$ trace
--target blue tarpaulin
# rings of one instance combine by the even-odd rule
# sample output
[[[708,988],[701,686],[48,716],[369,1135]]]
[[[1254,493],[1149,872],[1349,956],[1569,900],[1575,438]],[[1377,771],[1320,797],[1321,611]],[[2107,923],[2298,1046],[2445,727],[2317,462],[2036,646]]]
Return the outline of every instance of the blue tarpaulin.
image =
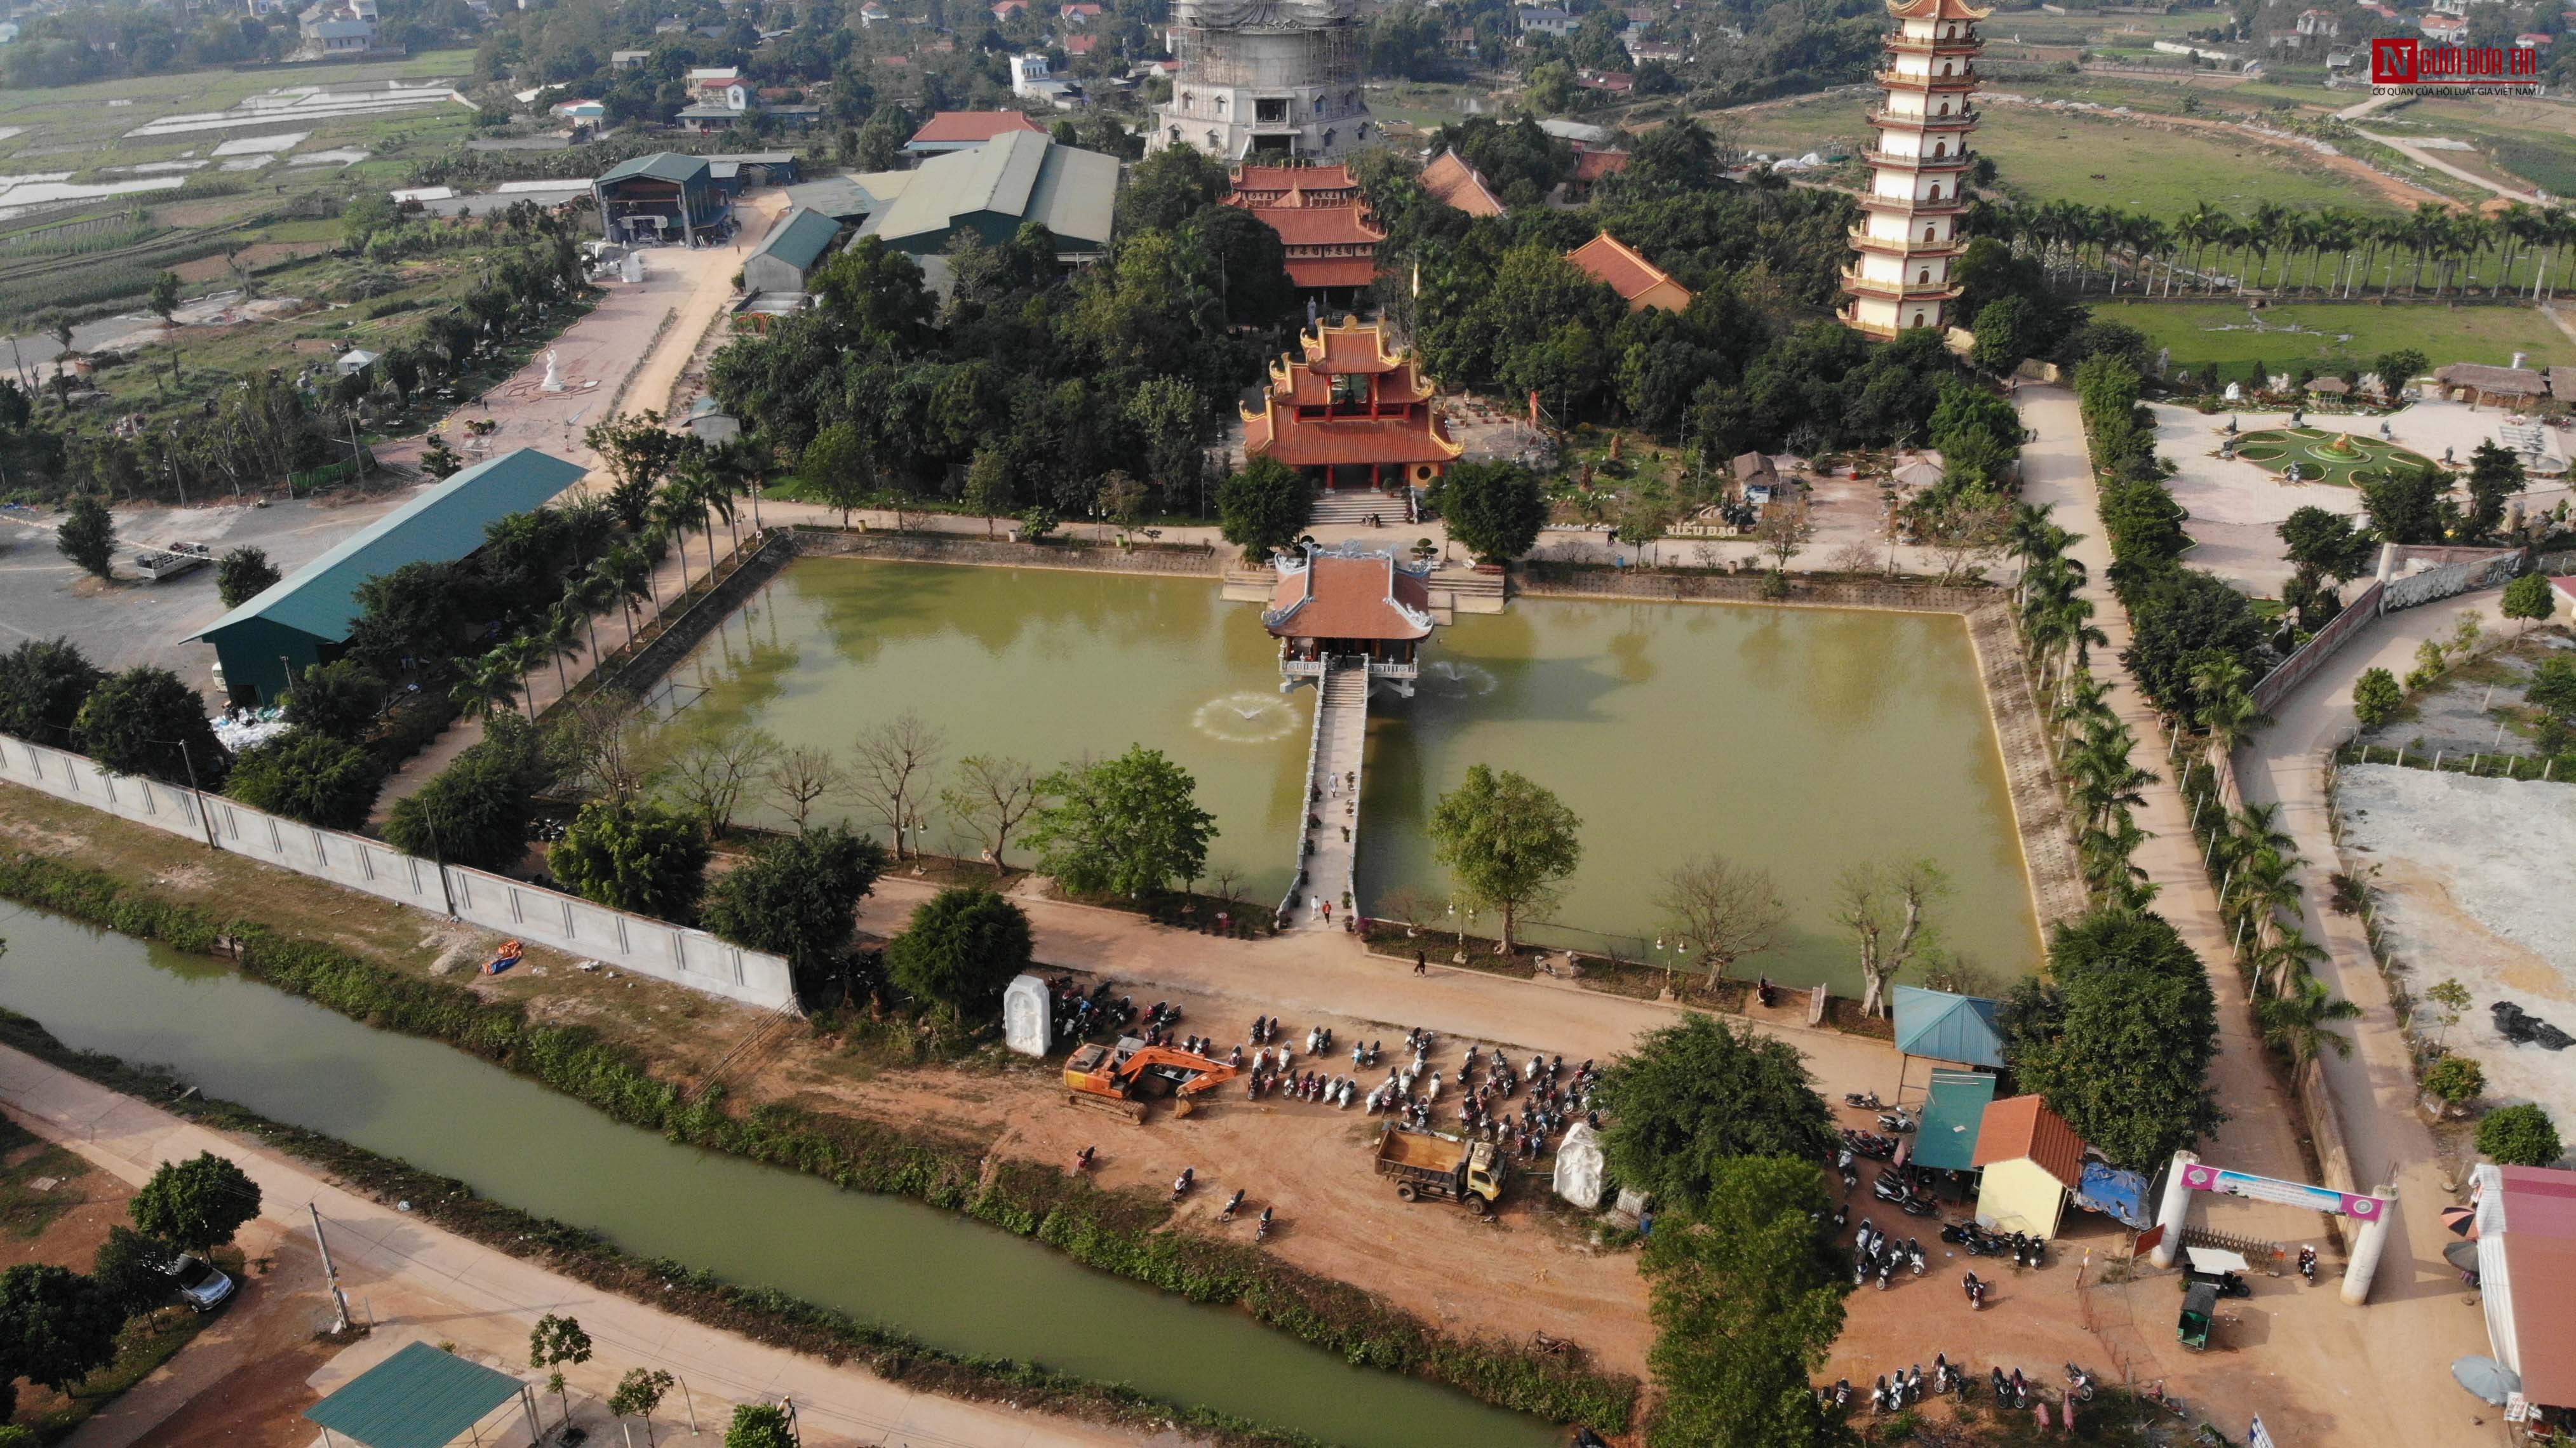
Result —
[[[2115,1169],[2102,1161],[2088,1160],[2083,1163],[2080,1185],[2075,1195],[2076,1205],[2109,1215],[2131,1228],[2143,1230],[2151,1224],[2146,1207],[2148,1184],[2143,1174]]]

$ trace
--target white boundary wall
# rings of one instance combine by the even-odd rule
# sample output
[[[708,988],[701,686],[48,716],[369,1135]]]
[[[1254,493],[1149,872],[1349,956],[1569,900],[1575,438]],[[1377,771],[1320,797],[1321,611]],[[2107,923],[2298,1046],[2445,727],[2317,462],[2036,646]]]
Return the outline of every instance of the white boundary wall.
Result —
[[[203,796],[218,848],[426,911],[453,917],[614,967],[720,997],[769,1008],[793,1006],[794,996],[788,963],[780,956],[736,947],[702,931],[613,910],[571,896],[460,866],[440,867],[365,838],[276,817],[220,796]],[[112,776],[83,756],[0,735],[0,779],[203,843],[207,833],[195,792],[138,776]]]

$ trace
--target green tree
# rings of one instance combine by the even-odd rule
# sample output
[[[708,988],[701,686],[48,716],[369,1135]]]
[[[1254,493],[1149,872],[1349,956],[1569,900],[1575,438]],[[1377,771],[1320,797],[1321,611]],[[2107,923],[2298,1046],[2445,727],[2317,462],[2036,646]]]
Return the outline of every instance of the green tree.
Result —
[[[58,745],[68,742],[84,702],[109,676],[89,662],[80,649],[65,638],[49,640],[25,639],[0,658],[0,732],[20,738]]]
[[[2576,661],[2561,657],[2542,660],[2526,687],[2525,696],[2527,702],[2561,718],[2576,719]]]
[[[2482,1068],[2473,1058],[2456,1055],[2445,1055],[2434,1061],[2422,1074],[2423,1090],[2445,1103],[2453,1105],[2476,1099],[2485,1089],[2486,1079]]]
[[[227,1158],[207,1151],[183,1162],[164,1161],[129,1201],[129,1213],[137,1229],[146,1235],[200,1254],[231,1240],[240,1227],[259,1215],[262,1199],[260,1188],[239,1166]]]
[[[2350,580],[2369,568],[2379,546],[2367,531],[2356,528],[2348,518],[2319,507],[2304,506],[2293,511],[2276,529],[2285,544],[2285,557],[2292,563],[2313,568],[2340,581]]]
[[[910,116],[901,105],[889,102],[879,106],[858,131],[854,160],[859,169],[866,172],[881,172],[895,170],[902,164],[904,146],[916,127]]]
[[[783,955],[802,973],[823,970],[848,948],[855,931],[855,910],[885,869],[885,851],[873,841],[838,825],[807,829],[794,836],[763,841],[741,863],[709,886],[701,912],[703,923],[715,933],[738,944]]]
[[[2530,1167],[2554,1166],[2563,1153],[2562,1141],[2547,1110],[2536,1104],[2518,1104],[2488,1112],[2479,1120],[2475,1143],[2477,1150],[2499,1164]]]
[[[82,569],[102,579],[111,578],[116,536],[113,520],[106,505],[94,495],[84,492],[74,494],[67,503],[64,516],[57,530],[57,551]]]
[[[2372,370],[2379,376],[2382,396],[2393,398],[2400,394],[2413,379],[2424,372],[2429,365],[2429,359],[2423,352],[2411,349],[2397,349],[2381,355],[2376,359]]]
[[[766,1404],[740,1404],[735,1407],[723,1441],[723,1448],[794,1448],[795,1441],[790,1429],[786,1412],[780,1407]]]
[[[824,429],[806,447],[800,459],[800,474],[807,499],[839,511],[843,528],[848,526],[850,513],[874,499],[880,492],[880,475],[863,435],[854,424],[838,423]]]
[[[1978,369],[1994,377],[2004,377],[2039,350],[2046,321],[2031,298],[2015,295],[1999,298],[1977,311],[1973,328],[1975,341],[1970,358]]]
[[[383,764],[365,747],[309,729],[293,728],[244,752],[235,759],[225,792],[256,808],[327,829],[354,830],[365,825],[383,783]]]
[[[113,1225],[93,1255],[91,1279],[122,1319],[152,1310],[168,1300],[173,1284],[165,1268],[177,1255],[177,1249],[120,1225]]]
[[[2207,1073],[2218,1051],[2215,1001],[2202,962],[2170,924],[2153,912],[2104,909],[2057,927],[2050,942],[2047,974],[2021,981],[2004,1001],[2001,1013],[2009,1060],[2023,1089],[2038,1093],[2078,1134],[2120,1166],[2148,1170],[2224,1121],[2207,1085]]]
[[[1696,1215],[1665,1216],[1646,1240],[1640,1261],[1657,1335],[1648,1362],[1664,1401],[1646,1439],[1652,1448],[1816,1448],[1853,1441],[1847,1429],[1827,1418],[1809,1382],[1843,1327],[1846,1279],[1818,1225],[1830,1206],[1822,1171],[1812,1160],[1765,1155],[1720,1162],[1704,1205]]]
[[[2472,503],[2464,524],[2466,538],[2483,538],[2494,532],[2502,521],[2508,500],[2525,487],[2525,469],[2518,454],[2491,441],[2482,441],[2472,452],[2466,486]]]
[[[161,317],[166,325],[170,322],[180,301],[181,282],[174,272],[165,270],[155,275],[148,292],[147,307],[152,313]]]
[[[1303,533],[1312,514],[1312,488],[1298,471],[1267,456],[1252,459],[1244,469],[1228,475],[1218,489],[1218,512],[1222,537],[1241,548],[1246,558],[1258,562],[1287,547]]]
[[[2547,621],[2555,610],[2555,592],[2549,579],[2540,573],[2530,573],[2514,579],[2507,584],[2502,597],[2502,616],[2520,621],[2525,632],[2531,623]]]
[[[145,776],[184,786],[193,783],[210,791],[221,787],[231,760],[214,735],[201,698],[169,670],[139,665],[107,680],[90,693],[73,722],[73,745],[111,773]]]
[[[1454,464],[1437,484],[1431,501],[1445,523],[1448,536],[1482,563],[1506,563],[1530,551],[1548,518],[1548,502],[1538,477],[1527,469],[1508,461]]]
[[[1196,804],[1194,777],[1160,752],[1137,745],[1117,758],[1058,770],[1038,782],[1045,802],[1033,814],[1025,841],[1041,854],[1036,868],[1077,894],[1116,894],[1134,897],[1166,889],[1173,879],[1194,880],[1204,872],[1207,846],[1216,835],[1215,818]]]
[[[2349,1056],[2353,1047],[2349,1037],[2327,1028],[2336,1021],[2358,1018],[2362,1013],[2360,1007],[2349,1000],[2331,997],[2322,981],[2303,976],[2287,995],[2259,997],[2254,1003],[2257,1024],[2266,1042],[2289,1058],[2294,1066],[2303,1066],[2328,1047],[2340,1058]]]
[[[606,496],[607,504],[624,527],[635,530],[644,524],[660,484],[684,454],[697,445],[693,435],[668,430],[659,412],[648,410],[590,425],[584,433],[584,442],[607,462],[614,480]]]
[[[586,805],[547,855],[548,867],[572,892],[614,909],[680,922],[690,920],[705,887],[704,872],[711,851],[699,822],[650,802],[594,801]]]
[[[308,668],[295,678],[283,701],[283,718],[292,725],[352,742],[363,740],[372,730],[389,690],[384,680],[353,657]]]
[[[417,791],[394,802],[385,825],[385,838],[399,850],[416,857],[492,871],[504,871],[518,864],[526,853],[532,810],[530,782],[520,762],[501,752],[486,752],[479,745],[469,749]]]
[[[93,1280],[54,1265],[20,1264],[0,1274],[0,1363],[15,1375],[63,1392],[112,1360],[124,1316]]]
[[[558,1393],[565,1425],[569,1423],[569,1396],[560,1365],[586,1363],[593,1355],[593,1341],[575,1318],[550,1314],[541,1317],[533,1327],[530,1336],[530,1367],[550,1369],[548,1387]]]
[[[1602,1138],[1606,1162],[1617,1181],[1646,1191],[1671,1208],[1688,1209],[1707,1201],[1731,1160],[1747,1156],[1828,1157],[1838,1142],[1835,1123],[1794,1045],[1748,1028],[1738,1032],[1713,1016],[1690,1012],[1676,1024],[1650,1032],[1605,1072],[1597,1098],[1610,1124]]]
[[[1551,792],[1518,773],[1471,765],[1459,787],[1439,797],[1427,825],[1436,861],[1449,870],[1470,902],[1502,912],[1499,953],[1508,953],[1516,944],[1516,926],[1523,915],[1547,911],[1558,899],[1562,883],[1581,862],[1580,819]]]
[[[2365,727],[2375,727],[2393,718],[2404,704],[2403,692],[2397,680],[2387,668],[2373,667],[2365,670],[2355,683],[2351,694],[2356,717]]]
[[[1004,988],[1032,965],[1031,931],[1027,917],[1017,905],[990,890],[951,887],[916,907],[904,931],[889,943],[886,953],[887,970],[894,983],[915,997],[933,1003],[961,1021],[973,1021],[998,1008]]]
[[[647,1448],[651,1448],[654,1438],[651,1416],[667,1393],[676,1383],[674,1376],[666,1370],[636,1368],[627,1371],[608,1402],[609,1411],[619,1418],[639,1415],[645,1423]]]
[[[2442,542],[2445,530],[2446,498],[2451,486],[2448,477],[2435,467],[2391,464],[2374,477],[2366,475],[2355,478],[2365,507],[2379,536],[2385,541],[2402,544],[2430,544]]]
[[[996,519],[1009,516],[1013,513],[1018,497],[1007,456],[997,448],[976,449],[969,466],[962,501],[969,510],[985,517],[988,538],[993,537]]]
[[[283,576],[261,548],[246,545],[226,552],[217,564],[217,585],[219,600],[226,609],[234,608],[279,582]]]

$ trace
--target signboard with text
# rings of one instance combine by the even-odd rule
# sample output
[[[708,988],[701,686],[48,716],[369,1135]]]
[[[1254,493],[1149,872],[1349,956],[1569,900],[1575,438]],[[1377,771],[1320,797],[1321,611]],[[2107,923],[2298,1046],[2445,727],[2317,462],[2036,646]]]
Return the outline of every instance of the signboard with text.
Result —
[[[2382,1220],[2389,1205],[2385,1199],[2253,1175],[2194,1162],[2183,1167],[2183,1182],[2189,1189],[2342,1215],[2363,1222]]]

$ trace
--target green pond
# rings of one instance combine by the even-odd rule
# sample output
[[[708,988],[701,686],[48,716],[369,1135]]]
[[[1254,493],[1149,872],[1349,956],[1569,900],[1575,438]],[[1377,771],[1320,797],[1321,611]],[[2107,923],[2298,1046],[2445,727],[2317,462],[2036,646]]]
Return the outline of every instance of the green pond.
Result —
[[[1433,636],[1416,697],[1374,700],[1364,787],[1363,909],[1408,886],[1446,907],[1449,885],[1420,829],[1435,799],[1476,762],[1521,772],[1558,793],[1583,818],[1584,861],[1538,940],[1650,957],[1661,919],[1652,901],[1664,870],[1705,851],[1769,870],[1792,908],[1792,939],[1748,967],[1792,983],[1856,984],[1847,946],[1829,917],[1837,876],[1855,863],[1932,857],[1953,883],[1939,916],[1944,942],[1972,967],[2002,978],[2028,972],[2040,947],[1999,752],[1964,622],[1952,615],[1521,598],[1500,616],[1465,616]],[[1313,691],[1280,692],[1275,650],[1251,605],[1224,602],[1212,580],[815,558],[794,563],[675,670],[662,700],[681,729],[764,728],[788,743],[848,751],[859,730],[913,710],[946,735],[946,758],[1003,753],[1040,766],[1147,745],[1186,766],[1219,825],[1210,870],[1233,870],[1239,895],[1274,903],[1289,880]],[[979,846],[958,821],[933,813],[929,846],[972,857]]]

